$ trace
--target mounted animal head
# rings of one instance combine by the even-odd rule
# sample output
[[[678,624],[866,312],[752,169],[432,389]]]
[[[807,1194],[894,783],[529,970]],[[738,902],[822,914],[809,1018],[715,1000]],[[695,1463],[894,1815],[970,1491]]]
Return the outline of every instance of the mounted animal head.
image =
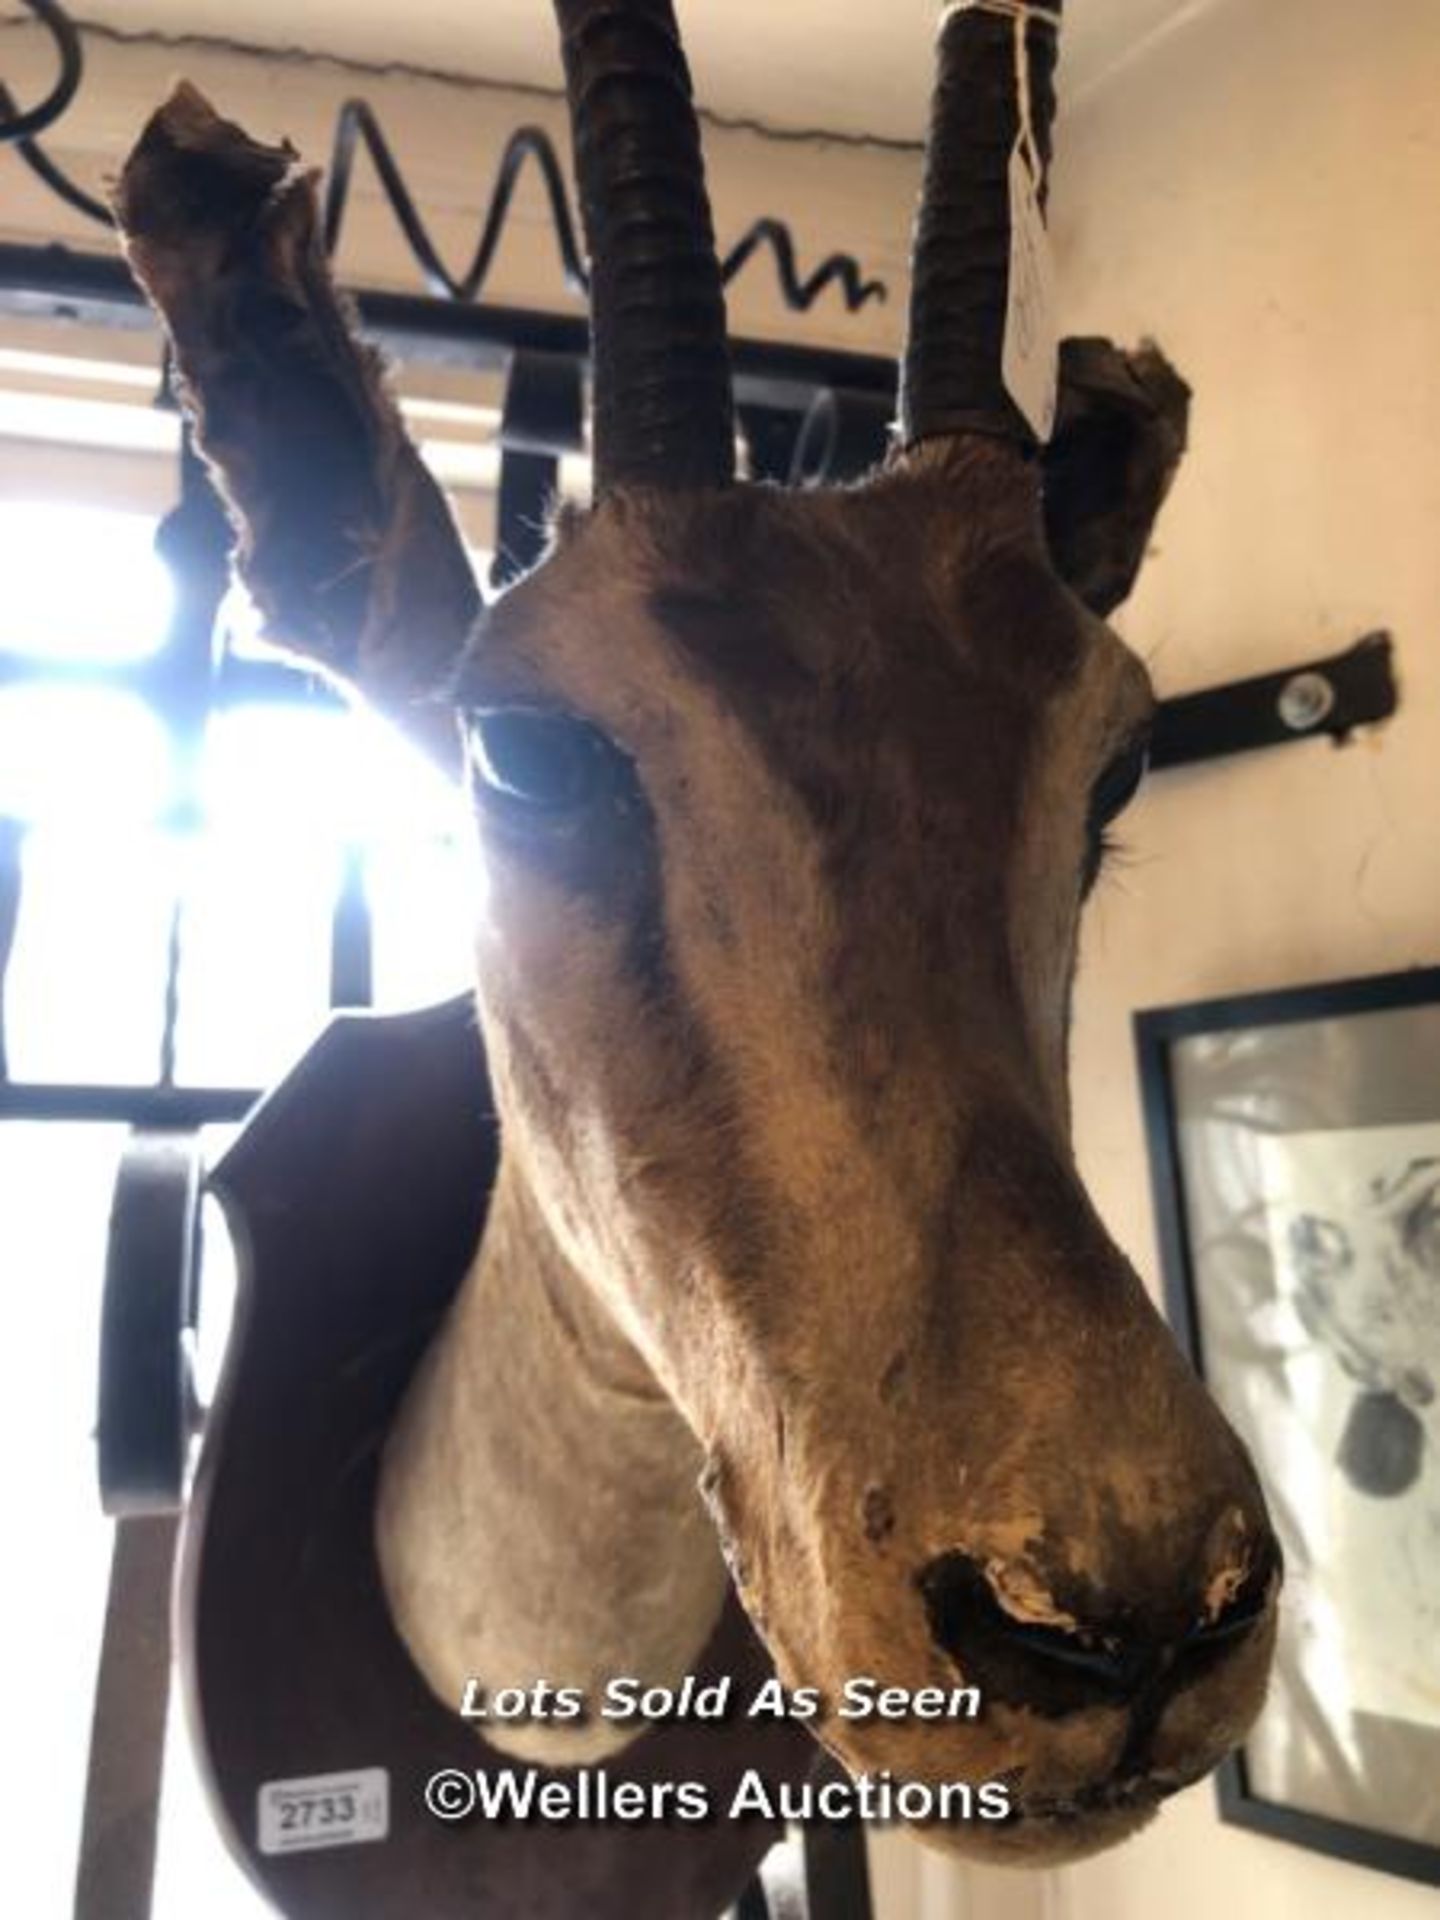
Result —
[[[1278,1557],[1252,1467],[1089,1205],[1071,1152],[1066,1047],[1079,918],[1112,819],[1139,782],[1153,697],[1143,666],[1099,617],[1128,588],[1178,451],[1184,391],[1158,358],[1082,350],[1106,370],[1068,410],[1049,465],[1002,379],[1016,141],[1041,177],[1048,160],[1057,10],[961,4],[944,17],[894,451],[865,484],[832,491],[737,485],[723,306],[686,70],[669,0],[557,0],[593,277],[595,506],[559,517],[549,557],[473,625],[452,535],[363,353],[343,338],[316,241],[313,200],[287,154],[253,146],[182,93],[149,130],[121,188],[132,259],[170,323],[202,440],[245,524],[250,581],[286,640],[421,724],[456,707],[489,876],[477,995],[508,1160],[546,1234],[682,1414],[705,1453],[704,1492],[740,1596],[786,1680],[836,1697],[848,1676],[980,1688],[980,1721],[825,1722],[820,1735],[849,1767],[924,1780],[1006,1778],[1017,1812],[1006,1826],[946,1828],[935,1837],[960,1849],[1049,1862],[1119,1839],[1239,1740],[1261,1701],[1273,1634]],[[163,185],[179,154],[187,193]]]

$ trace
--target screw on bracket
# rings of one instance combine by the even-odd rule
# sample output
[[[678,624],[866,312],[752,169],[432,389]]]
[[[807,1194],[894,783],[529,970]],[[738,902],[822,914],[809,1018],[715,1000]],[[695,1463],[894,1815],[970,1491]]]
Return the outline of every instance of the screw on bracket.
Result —
[[[1302,733],[1312,730],[1328,717],[1336,703],[1336,691],[1332,681],[1323,673],[1311,669],[1294,674],[1281,687],[1277,701],[1277,710],[1282,723],[1293,732]]]

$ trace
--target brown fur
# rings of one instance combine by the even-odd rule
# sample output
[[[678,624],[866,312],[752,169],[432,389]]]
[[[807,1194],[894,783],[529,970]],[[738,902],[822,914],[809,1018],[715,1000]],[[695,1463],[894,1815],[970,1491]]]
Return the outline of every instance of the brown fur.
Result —
[[[928,455],[849,493],[619,500],[564,528],[549,563],[487,618],[459,673],[462,703],[553,705],[596,721],[633,761],[645,809],[549,844],[486,821],[491,896],[479,967],[487,1047],[536,1204],[580,1282],[599,1291],[707,1449],[706,1492],[738,1587],[787,1679],[834,1692],[855,1671],[918,1688],[967,1675],[966,1650],[936,1644],[917,1582],[924,1567],[957,1550],[979,1563],[1012,1616],[1171,1646],[1203,1620],[1217,1575],[1265,1585],[1274,1566],[1262,1504],[1247,1462],[1088,1206],[1073,1169],[1063,1088],[1066,1015],[1091,786],[1151,705],[1140,666],[1053,578],[1039,540],[1033,472],[1008,451],[981,445],[960,458]],[[1140,1788],[1126,1704],[993,1697],[981,1724],[825,1726],[824,1737],[848,1764],[929,1778],[1013,1774],[1024,1798],[1065,1810],[1005,1830],[996,1847],[1051,1858],[1103,1841],[1216,1759],[1257,1705],[1267,1628],[1230,1659],[1150,1705]],[[1068,1811],[1101,1791],[1124,1754],[1133,1808]]]

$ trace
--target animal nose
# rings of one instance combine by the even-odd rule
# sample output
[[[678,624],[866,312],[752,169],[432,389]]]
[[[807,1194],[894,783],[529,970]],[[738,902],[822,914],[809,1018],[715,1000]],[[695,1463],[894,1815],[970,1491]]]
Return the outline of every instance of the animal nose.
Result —
[[[1125,1703],[1163,1683],[1167,1692],[1196,1678],[1237,1646],[1265,1615],[1272,1563],[1257,1568],[1213,1618],[1195,1616],[1166,1631],[1118,1609],[1105,1622],[1077,1620],[1063,1625],[1020,1618],[1003,1606],[983,1568],[963,1552],[951,1552],[930,1563],[917,1579],[933,1639],[984,1697],[1059,1714],[1092,1704]]]

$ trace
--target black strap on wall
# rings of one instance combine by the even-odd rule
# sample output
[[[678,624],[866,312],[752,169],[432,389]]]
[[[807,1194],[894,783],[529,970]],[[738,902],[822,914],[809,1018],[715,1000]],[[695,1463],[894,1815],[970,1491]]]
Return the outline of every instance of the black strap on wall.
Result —
[[[1345,651],[1297,666],[1162,701],[1157,710],[1150,746],[1150,768],[1155,771],[1321,735],[1342,741],[1355,727],[1387,720],[1397,710],[1399,695],[1393,672],[1391,635],[1381,630],[1363,637]]]
[[[73,1920],[149,1920],[154,1882],[171,1653],[170,1590],[179,1515],[165,1514],[126,1519],[117,1524],[93,1718]]]

